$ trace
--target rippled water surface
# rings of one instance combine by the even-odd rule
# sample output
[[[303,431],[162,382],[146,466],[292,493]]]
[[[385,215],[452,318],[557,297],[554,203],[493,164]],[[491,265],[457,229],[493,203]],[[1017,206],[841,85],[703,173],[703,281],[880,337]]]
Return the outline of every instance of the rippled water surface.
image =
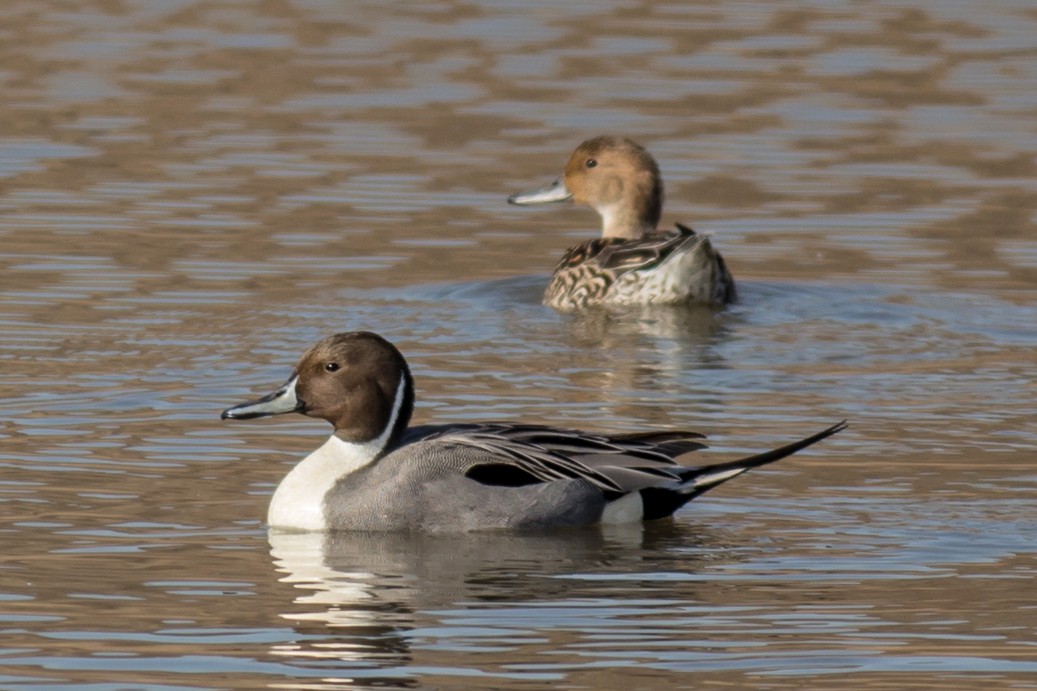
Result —
[[[1037,11],[1029,0],[876,2],[389,2],[138,0],[68,3],[12,0],[0,8],[0,687],[14,689],[411,688],[510,688],[1037,689],[1037,64]],[[419,422],[518,419],[606,430],[692,428],[710,435],[714,460],[775,445],[848,417],[851,429],[807,452],[723,486],[658,526],[553,534],[450,537],[268,535],[262,521],[272,487],[329,430],[303,417],[221,424],[219,410],[277,386],[312,340],[338,330],[381,331],[405,351],[417,378]],[[549,269],[565,247],[596,232],[591,210],[509,208],[507,195],[551,180],[579,140],[604,132],[634,136],[656,154],[667,183],[666,224],[680,219],[712,234],[740,283],[743,301],[728,311],[655,309],[567,318],[538,304]]]

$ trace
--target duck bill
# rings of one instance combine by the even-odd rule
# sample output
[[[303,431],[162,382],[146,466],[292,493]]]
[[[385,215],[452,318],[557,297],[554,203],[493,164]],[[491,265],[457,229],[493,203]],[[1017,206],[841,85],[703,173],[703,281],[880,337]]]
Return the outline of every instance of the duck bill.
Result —
[[[293,375],[286,383],[275,391],[254,401],[237,405],[222,411],[220,419],[230,419],[243,420],[294,412],[301,412],[304,408],[304,404],[296,396],[297,375]]]
[[[514,194],[508,198],[508,203],[515,205],[532,205],[561,202],[571,200],[572,194],[567,188],[562,178],[559,178],[543,188],[523,193]]]

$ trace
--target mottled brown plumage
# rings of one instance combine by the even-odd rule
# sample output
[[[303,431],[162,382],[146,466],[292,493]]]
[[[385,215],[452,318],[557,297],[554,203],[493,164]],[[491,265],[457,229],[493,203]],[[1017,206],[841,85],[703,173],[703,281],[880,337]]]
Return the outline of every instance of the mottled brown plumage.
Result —
[[[570,248],[556,267],[543,298],[544,303],[559,310],[572,310],[597,305],[626,305],[700,303],[721,306],[737,299],[734,281],[723,260],[707,236],[697,234],[691,228],[678,224],[675,230],[658,230],[663,198],[663,185],[656,162],[644,148],[627,138],[604,136],[584,141],[569,158],[562,178],[539,190],[510,197],[508,202],[521,205],[568,201],[593,207],[602,218],[602,236]]]

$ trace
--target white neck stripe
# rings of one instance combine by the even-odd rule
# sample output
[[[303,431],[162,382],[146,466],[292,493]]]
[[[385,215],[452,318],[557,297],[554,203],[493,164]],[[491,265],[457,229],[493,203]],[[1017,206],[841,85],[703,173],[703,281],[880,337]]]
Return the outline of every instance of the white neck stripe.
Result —
[[[400,379],[396,392],[391,413],[387,424],[380,435],[376,438],[366,442],[356,443],[346,442],[356,449],[355,453],[370,454],[368,460],[363,463],[366,464],[382,453],[398,420],[405,396],[406,384],[406,377],[403,371],[399,371]]]

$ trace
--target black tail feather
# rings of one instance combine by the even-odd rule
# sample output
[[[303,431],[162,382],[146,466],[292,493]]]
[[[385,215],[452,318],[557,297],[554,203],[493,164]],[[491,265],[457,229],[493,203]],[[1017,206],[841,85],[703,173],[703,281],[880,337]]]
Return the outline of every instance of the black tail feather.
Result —
[[[812,445],[845,429],[849,424],[844,420],[820,432],[811,436],[775,449],[734,461],[698,468],[694,474],[689,475],[688,479],[699,477],[707,477],[714,474],[721,475],[727,471],[740,469],[747,470],[769,464],[786,457]],[[728,478],[724,478],[714,483],[704,482],[700,492],[718,485]]]
[[[785,446],[741,459],[724,463],[691,469],[683,476],[687,484],[679,491],[668,489],[649,488],[642,491],[645,509],[645,520],[652,520],[670,515],[684,504],[703,493],[750,469],[762,466],[777,461],[812,445],[845,429],[849,424],[844,420],[816,434]]]

